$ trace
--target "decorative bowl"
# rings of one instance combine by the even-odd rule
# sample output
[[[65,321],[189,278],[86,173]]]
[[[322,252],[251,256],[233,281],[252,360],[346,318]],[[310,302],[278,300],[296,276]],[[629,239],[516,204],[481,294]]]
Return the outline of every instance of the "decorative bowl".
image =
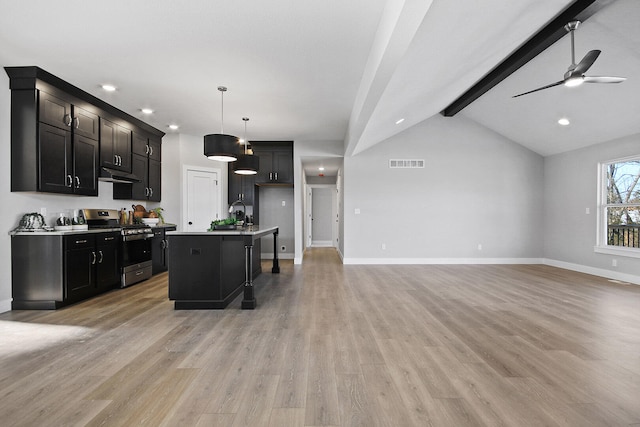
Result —
[[[155,225],[159,223],[159,218],[141,218],[142,223],[149,225]]]

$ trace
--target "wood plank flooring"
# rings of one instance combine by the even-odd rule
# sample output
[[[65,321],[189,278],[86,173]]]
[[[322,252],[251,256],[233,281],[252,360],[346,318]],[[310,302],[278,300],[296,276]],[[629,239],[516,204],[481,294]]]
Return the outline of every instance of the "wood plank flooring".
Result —
[[[640,286],[614,283],[601,278],[540,265],[342,266],[334,249],[318,248],[306,252],[302,267],[281,260],[281,274],[272,276],[268,262],[256,282],[257,310],[241,311],[239,298],[226,310],[175,311],[167,296],[167,274],[161,274],[146,282],[56,311],[17,311],[0,314],[0,425],[8,426],[390,426],[640,426]]]

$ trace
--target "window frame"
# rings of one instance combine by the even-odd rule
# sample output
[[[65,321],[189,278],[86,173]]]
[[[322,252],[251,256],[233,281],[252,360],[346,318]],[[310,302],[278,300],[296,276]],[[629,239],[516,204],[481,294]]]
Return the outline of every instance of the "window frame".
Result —
[[[615,163],[622,163],[630,161],[640,161],[640,154],[605,161],[598,164],[598,181],[597,204],[597,228],[596,245],[593,252],[627,257],[640,258],[640,248],[634,248],[608,245],[607,241],[608,225],[607,208],[615,206],[640,206],[640,204],[611,204],[607,203],[607,187],[608,183],[607,176],[607,170],[609,165]]]

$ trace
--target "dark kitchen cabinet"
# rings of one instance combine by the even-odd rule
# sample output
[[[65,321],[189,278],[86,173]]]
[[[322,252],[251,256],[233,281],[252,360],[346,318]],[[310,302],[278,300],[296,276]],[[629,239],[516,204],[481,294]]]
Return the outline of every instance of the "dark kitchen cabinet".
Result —
[[[131,172],[131,161],[132,131],[125,127],[103,118],[100,118],[100,150],[101,166],[127,172]]]
[[[11,166],[12,180],[12,191],[34,191],[95,196],[98,194],[98,156],[97,115],[78,107],[63,99],[40,90],[12,91],[12,162]]]
[[[255,176],[237,174],[233,172],[233,168],[229,166],[228,173],[228,199],[229,205],[235,201],[240,200],[247,205],[253,205],[254,201],[254,196]]]
[[[259,170],[255,177],[255,185],[293,185],[293,141],[252,141],[251,144],[253,150],[253,154],[258,156],[260,160]]]
[[[134,132],[131,165],[131,173],[140,179],[140,182],[130,184],[118,183],[114,183],[113,199],[161,201],[161,142],[159,139],[139,133]]]
[[[156,274],[167,271],[169,263],[168,258],[169,253],[168,248],[168,240],[165,232],[177,230],[175,226],[159,226],[154,229],[154,236],[152,242],[152,274]]]
[[[40,235],[14,235],[11,240],[12,256],[12,309],[54,309],[77,302],[118,286],[120,282],[120,271],[118,251],[120,236],[118,232],[86,233],[55,235],[46,234]]]

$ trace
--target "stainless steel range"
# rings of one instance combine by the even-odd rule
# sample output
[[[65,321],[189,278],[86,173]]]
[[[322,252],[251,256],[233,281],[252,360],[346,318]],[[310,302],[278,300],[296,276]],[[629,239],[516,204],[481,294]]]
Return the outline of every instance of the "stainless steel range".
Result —
[[[121,272],[121,287],[125,287],[150,278],[152,274],[152,239],[154,235],[152,228],[144,224],[120,224],[119,211],[112,209],[83,209],[82,212],[89,229],[116,229],[120,231],[122,237],[118,256]]]

